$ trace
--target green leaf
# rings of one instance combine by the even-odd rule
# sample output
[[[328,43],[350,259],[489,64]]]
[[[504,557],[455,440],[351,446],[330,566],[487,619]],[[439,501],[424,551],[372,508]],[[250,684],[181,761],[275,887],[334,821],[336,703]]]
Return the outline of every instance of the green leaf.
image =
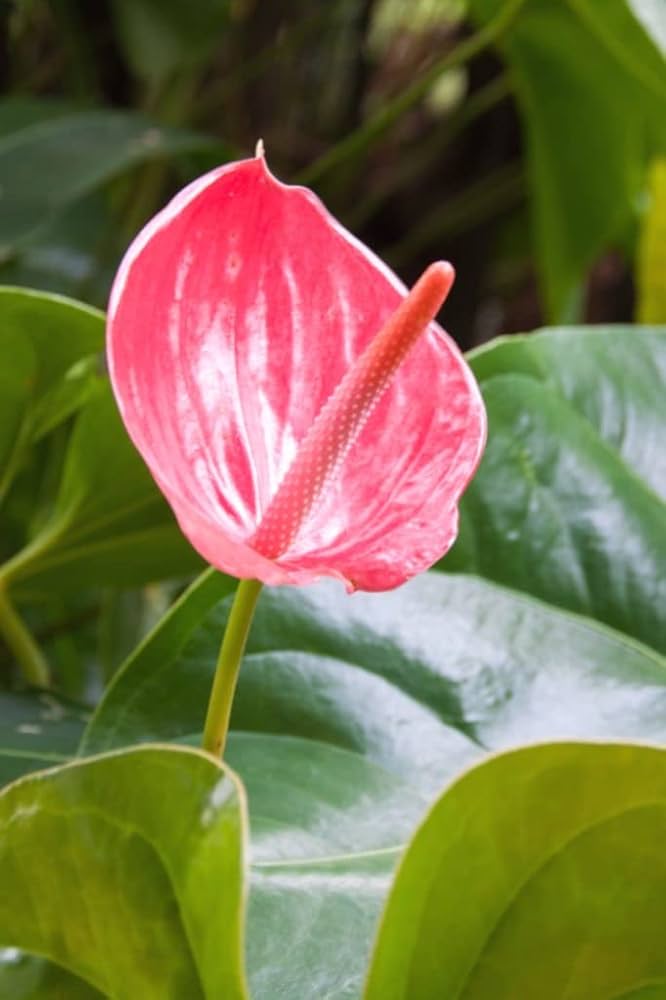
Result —
[[[94,359],[104,344],[104,317],[96,310],[56,295],[0,286],[0,354],[12,362],[0,368],[0,497],[5,493],[30,444],[80,407],[90,392],[94,374]]]
[[[365,1000],[430,1000],[434,997],[504,1000],[533,997],[545,1000],[605,1000],[609,997],[662,997],[666,988],[666,952],[663,947],[666,915],[666,752],[644,746],[564,744],[517,750],[491,760],[467,773],[442,796],[417,832],[401,864],[381,925]]]
[[[548,330],[532,336],[501,340],[475,353],[470,360],[481,383],[489,417],[490,435],[481,467],[463,500],[460,540],[441,565],[446,570],[472,572],[607,623],[662,651],[666,649],[666,619],[661,552],[666,531],[666,467],[663,444],[666,433],[663,387],[666,376],[666,329],[621,328]]]
[[[595,0],[568,0],[571,8],[594,35],[626,70],[658,98],[666,100],[666,79],[664,74],[665,34],[664,17],[660,22],[649,10],[652,0],[606,0],[602,9]]]
[[[0,264],[0,280],[9,285],[52,291],[80,298],[94,304],[105,304],[117,264],[127,239],[119,226],[105,191],[97,190],[67,207],[15,254]],[[99,234],[105,234],[102,241]]]
[[[219,140],[188,130],[162,127],[134,113],[107,110],[64,115],[30,125],[0,139],[0,257],[13,251],[51,222],[69,205],[85,196],[118,174],[140,163],[158,157],[221,148]]]
[[[3,891],[0,900],[0,942],[46,957],[112,998],[246,998],[242,965],[244,815],[242,792],[235,778],[208,755],[185,748],[145,747],[68,765],[19,780],[0,794],[0,866],[3,872]]]
[[[666,271],[666,157],[656,159],[651,168],[649,184],[650,194],[650,203],[643,222],[637,257],[637,316],[640,322],[649,323],[666,323],[666,283],[663,278]]]
[[[368,958],[373,927],[402,846],[432,796],[449,780],[491,750],[546,738],[666,738],[666,663],[650,650],[604,628],[477,579],[431,573],[415,579],[394,593],[345,595],[335,583],[303,589],[268,589],[261,594],[234,706],[227,759],[247,785],[252,833],[252,875],[248,932],[248,964],[253,997],[315,1000],[323,995],[357,997]],[[145,739],[198,740],[229,602],[229,581],[210,570],[187,592],[112,682],[83,739],[82,752],[89,753]]]
[[[28,546],[4,567],[3,576],[19,594],[27,587],[30,592],[67,591],[77,590],[87,585],[135,585],[170,576],[186,574],[201,566],[201,561],[183,537],[172,514],[130,441],[120,420],[108,383],[100,380],[95,392],[79,415],[70,440],[60,488],[51,516]]]
[[[38,98],[25,95],[9,95],[0,101],[0,136],[5,137],[23,128],[69,114],[78,110],[72,101],[60,99],[46,98]]]
[[[99,991],[60,967],[25,954],[14,948],[0,948],[0,996],[17,1000],[99,1000],[104,996]]]
[[[572,321],[580,311],[582,281],[590,264],[611,242],[623,239],[637,212],[650,155],[666,146],[663,109],[666,87],[662,54],[623,0],[531,0],[521,6],[516,17],[501,40],[500,50],[510,69],[526,130],[528,167],[531,180],[534,237],[549,318],[559,321]],[[472,14],[484,23],[497,14],[501,0],[472,0]]]
[[[83,731],[87,716],[82,708],[50,693],[12,693],[2,691],[0,695],[0,787],[27,772],[61,763],[74,756]]]
[[[560,395],[564,403],[587,422],[601,441],[615,451],[623,464],[640,478],[662,499],[666,499],[666,457],[661,444],[666,428],[663,400],[663,387],[666,380],[666,326],[613,325],[607,326],[550,328],[531,334],[500,338],[471,353],[468,358],[476,376],[482,383],[496,375],[518,373],[539,379]]]
[[[654,46],[662,55],[666,55],[666,22],[658,0],[628,0],[629,7],[637,21],[642,25],[644,31],[651,39]]]
[[[3,366],[0,370],[0,497],[6,492],[25,444],[29,432],[24,423],[26,412],[30,410],[31,388],[35,375],[36,361],[30,343],[11,329],[4,330],[0,327],[0,349],[5,358],[12,357],[12,364]]]

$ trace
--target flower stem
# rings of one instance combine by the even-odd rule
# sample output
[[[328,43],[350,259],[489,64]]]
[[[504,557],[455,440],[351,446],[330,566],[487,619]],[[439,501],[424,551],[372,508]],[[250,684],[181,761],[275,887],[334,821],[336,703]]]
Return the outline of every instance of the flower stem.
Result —
[[[50,676],[48,666],[41,650],[15,609],[4,586],[0,585],[0,633],[21,670],[26,681],[32,686],[47,689],[50,685]]]
[[[229,725],[232,704],[241,662],[255,608],[262,586],[261,582],[254,580],[241,580],[234,599],[225,631],[217,663],[215,676],[208,706],[203,739],[203,749],[214,755],[223,756]]]

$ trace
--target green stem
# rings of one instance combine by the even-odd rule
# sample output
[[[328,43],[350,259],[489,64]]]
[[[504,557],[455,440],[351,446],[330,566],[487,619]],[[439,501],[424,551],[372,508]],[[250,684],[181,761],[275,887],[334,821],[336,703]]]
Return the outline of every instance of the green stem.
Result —
[[[479,31],[432,65],[428,71],[394,99],[384,105],[377,114],[318,159],[298,175],[297,183],[310,185],[325,174],[366,149],[372,141],[384,133],[408,110],[425,96],[441,75],[467,62],[491,44],[495,43],[506,30],[517,15],[526,0],[508,0],[495,18]]]
[[[24,623],[16,611],[5,588],[0,585],[0,633],[10,651],[14,656],[22,672],[25,679],[31,686],[45,688],[50,687],[50,678],[48,666],[42,652]]]
[[[399,165],[383,185],[379,185],[354,207],[351,212],[346,212],[343,220],[346,227],[355,232],[359,230],[381,207],[388,199],[411,183],[415,182],[432,166],[436,157],[440,158],[455,137],[466,127],[506,98],[512,92],[507,76],[499,76],[467,98],[458,110],[434,132],[432,141],[422,143],[404,163]]]
[[[511,163],[469,185],[457,198],[447,200],[408,233],[404,239],[384,250],[385,257],[392,267],[399,268],[429,245],[470,230],[511,207],[523,197],[525,186],[523,170],[520,164]]]
[[[225,631],[217,663],[215,676],[208,706],[203,739],[203,749],[214,755],[223,756],[229,725],[232,704],[241,662],[256,604],[263,584],[255,580],[241,580],[234,599]]]

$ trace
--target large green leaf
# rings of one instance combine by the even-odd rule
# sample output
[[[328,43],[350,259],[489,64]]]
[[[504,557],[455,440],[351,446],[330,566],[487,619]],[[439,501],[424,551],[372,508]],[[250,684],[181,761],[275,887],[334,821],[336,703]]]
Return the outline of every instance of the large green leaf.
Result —
[[[32,593],[53,590],[60,593],[90,585],[133,585],[164,577],[187,573],[201,566],[201,561],[182,536],[173,516],[128,438],[120,420],[108,383],[100,380],[94,393],[78,417],[69,444],[60,490],[51,514],[31,543],[3,568],[3,576],[19,594],[27,589]]]
[[[468,357],[477,378],[482,383],[495,375],[518,373],[531,376],[547,384],[561,395],[568,406],[587,421],[601,441],[617,453],[622,462],[649,486],[660,497],[666,500],[666,456],[661,445],[666,428],[666,410],[663,393],[666,380],[666,326],[615,325],[611,326],[550,328],[531,334],[500,338],[472,352]],[[493,426],[489,435],[492,442]]]
[[[75,755],[87,717],[83,709],[50,693],[22,693],[0,692],[0,786],[5,785],[26,772],[63,762]]]
[[[248,939],[249,974],[254,998],[357,997],[368,959],[373,927],[400,851],[431,797],[450,779],[490,750],[550,738],[572,737],[665,739],[666,735],[666,663],[648,649],[602,627],[477,579],[426,573],[394,593],[347,595],[336,584],[267,590],[261,596],[234,707],[228,759],[247,785],[253,846]],[[114,680],[87,731],[81,748],[87,753],[152,738],[198,740],[218,648],[229,606],[229,580],[209,570],[180,601]]]
[[[21,779],[0,794],[0,866],[4,875],[0,904],[0,942],[50,959],[114,1000],[222,997],[239,1000],[246,996],[242,963],[244,904],[244,821],[242,793],[236,779],[207,755],[187,748],[145,747],[72,764]]]
[[[604,1000],[609,997],[656,998],[666,996],[666,852],[666,751],[633,745],[555,744],[520,750],[499,756],[470,771],[443,795],[416,834],[402,862],[382,921],[365,1000],[427,1000],[465,996],[466,1000],[514,1000],[519,997],[546,1000]]]
[[[40,231],[68,206],[91,192],[116,175],[144,161],[158,157],[203,150],[222,150],[219,140],[187,130],[162,127],[134,113],[105,110],[64,115],[24,127],[0,140],[0,257],[10,252]]]
[[[488,410],[490,434],[482,465],[463,501],[460,539],[441,567],[472,572],[605,622],[663,651],[666,647],[666,606],[663,569],[663,540],[666,535],[666,470],[663,442],[666,437],[666,409],[662,400],[666,378],[666,329],[620,327],[547,330],[535,335],[502,339],[473,354],[470,360],[481,385]]]
[[[649,156],[666,145],[663,110],[666,88],[663,58],[654,40],[623,0],[530,0],[522,5],[500,44],[501,53],[509,65],[525,124],[535,238],[549,317],[558,320],[574,318],[580,306],[581,285],[588,267],[610,241],[623,238],[639,203]],[[496,15],[504,0],[470,0],[471,12],[484,23]]]

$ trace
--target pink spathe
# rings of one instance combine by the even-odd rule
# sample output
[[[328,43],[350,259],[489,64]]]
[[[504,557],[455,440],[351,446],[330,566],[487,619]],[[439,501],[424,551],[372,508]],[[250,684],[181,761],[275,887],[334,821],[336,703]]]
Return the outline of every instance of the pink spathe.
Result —
[[[485,440],[485,414],[479,390],[458,348],[433,319],[454,278],[450,264],[433,264],[405,302],[406,289],[386,266],[335,221],[311,191],[278,183],[260,157],[220,167],[189,186],[146,226],[128,249],[111,292],[107,341],[111,381],[128,431],[174,511],[184,533],[204,558],[224,572],[273,584],[302,584],[325,575],[341,578],[350,589],[380,590],[393,588],[438,560],[456,539],[458,499],[477,467]]]

